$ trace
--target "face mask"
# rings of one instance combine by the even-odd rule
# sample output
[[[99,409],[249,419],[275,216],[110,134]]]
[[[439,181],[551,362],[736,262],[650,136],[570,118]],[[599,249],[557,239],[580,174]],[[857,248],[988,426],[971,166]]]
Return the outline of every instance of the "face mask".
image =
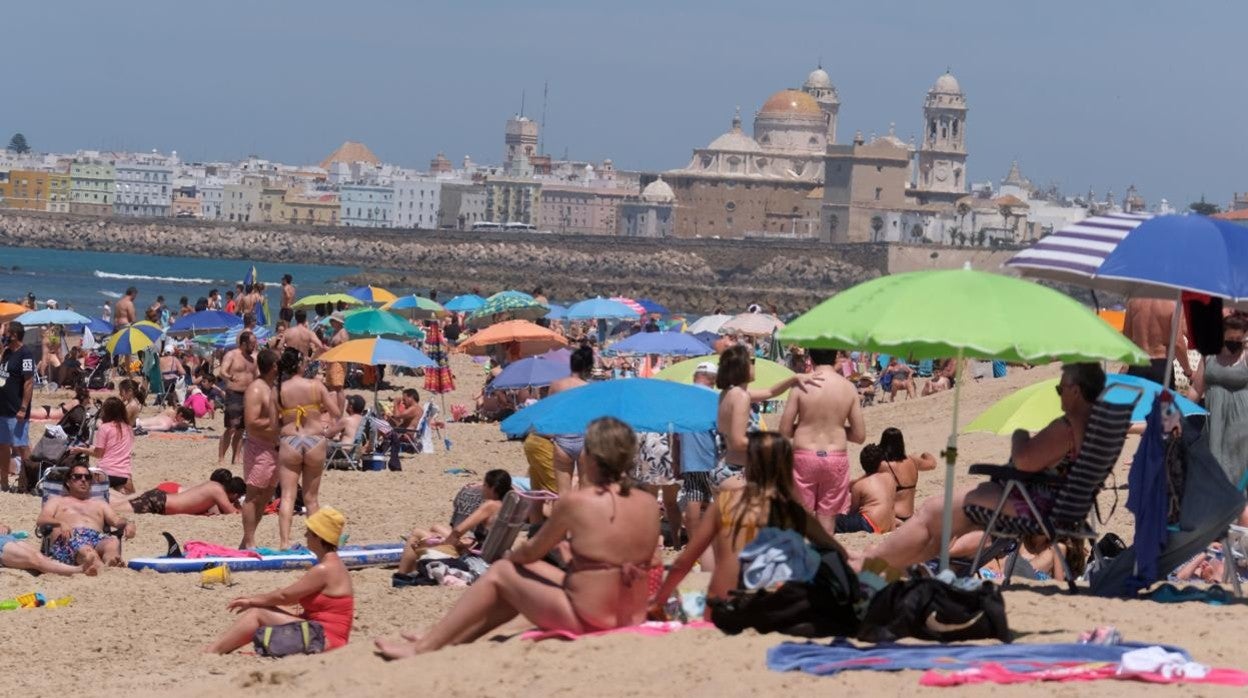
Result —
[[[1229,340],[1224,342],[1224,345],[1227,350],[1232,353],[1239,353],[1243,348],[1244,344],[1243,340]]]

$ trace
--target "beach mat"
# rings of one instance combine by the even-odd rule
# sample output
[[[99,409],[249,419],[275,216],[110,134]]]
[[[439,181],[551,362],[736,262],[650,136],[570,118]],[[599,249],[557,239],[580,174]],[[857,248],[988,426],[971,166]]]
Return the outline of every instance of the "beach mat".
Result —
[[[133,558],[126,563],[130,569],[139,570],[149,569],[162,573],[196,573],[211,567],[226,566],[231,572],[266,571],[310,568],[317,560],[310,551],[302,550],[283,553],[262,555],[258,558],[227,557],[177,558],[162,557],[154,558]],[[337,553],[345,566],[350,569],[396,565],[403,554],[404,546],[403,542],[341,547]]]

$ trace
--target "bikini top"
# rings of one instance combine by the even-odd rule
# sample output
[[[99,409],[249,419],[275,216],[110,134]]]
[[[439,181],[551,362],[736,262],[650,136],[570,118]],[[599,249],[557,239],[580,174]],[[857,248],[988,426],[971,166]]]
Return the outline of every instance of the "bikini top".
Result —
[[[913,490],[917,488],[917,481],[914,485],[906,486],[902,486],[898,477],[889,462],[884,461],[884,464],[888,469],[896,483],[895,492],[900,492],[909,490]]]
[[[292,413],[295,417],[295,423],[296,428],[301,427],[304,418],[309,411],[315,410],[319,412],[321,409],[321,403],[318,402],[314,403],[310,403],[282,409],[280,414],[284,417]]]

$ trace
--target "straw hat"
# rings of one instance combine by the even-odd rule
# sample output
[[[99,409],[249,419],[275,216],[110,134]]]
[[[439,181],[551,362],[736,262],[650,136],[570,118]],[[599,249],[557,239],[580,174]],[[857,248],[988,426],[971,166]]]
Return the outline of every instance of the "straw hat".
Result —
[[[322,507],[315,513],[306,518],[306,527],[325,542],[335,546],[339,545],[346,520],[342,514],[331,507]]]
[[[345,317],[342,312],[336,311],[329,316],[329,321],[332,323],[345,324]]]

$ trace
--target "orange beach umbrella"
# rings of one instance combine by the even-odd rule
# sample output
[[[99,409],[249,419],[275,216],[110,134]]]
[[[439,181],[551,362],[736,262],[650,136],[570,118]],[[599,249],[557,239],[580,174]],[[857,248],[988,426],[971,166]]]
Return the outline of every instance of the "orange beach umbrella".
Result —
[[[458,346],[459,350],[472,355],[483,355],[487,353],[487,347],[497,345],[508,345],[508,352],[517,358],[534,355],[567,345],[568,341],[562,336],[552,331],[525,320],[512,320],[492,325],[478,332]]]

